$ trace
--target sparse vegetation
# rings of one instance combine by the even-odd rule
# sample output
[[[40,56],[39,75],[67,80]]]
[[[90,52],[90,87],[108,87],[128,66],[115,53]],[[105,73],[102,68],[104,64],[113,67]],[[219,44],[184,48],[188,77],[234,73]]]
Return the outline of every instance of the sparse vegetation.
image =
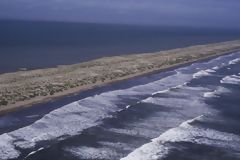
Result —
[[[0,106],[4,105],[2,106],[4,106],[8,105],[8,101],[4,100],[0,100]]]
[[[129,55],[103,58],[83,63],[55,68],[25,71],[5,74],[0,75],[0,106],[5,106],[28,100],[28,102],[34,101],[35,98],[39,98],[55,95],[61,91],[64,96],[65,92],[77,87],[84,87],[86,88],[94,86],[94,85],[131,77],[154,71],[160,69],[166,68],[173,65],[194,61],[200,59],[206,58],[210,56],[224,54],[224,53],[236,50],[240,50],[240,41],[232,41],[232,42],[212,44],[213,45],[206,45],[190,47],[148,54]]]

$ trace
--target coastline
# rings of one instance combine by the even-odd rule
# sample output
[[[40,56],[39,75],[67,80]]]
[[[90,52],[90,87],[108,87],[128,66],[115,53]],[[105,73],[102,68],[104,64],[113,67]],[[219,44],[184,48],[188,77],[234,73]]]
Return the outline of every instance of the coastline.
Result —
[[[29,107],[35,104],[51,101],[51,100],[65,96],[78,93],[95,87],[109,84],[124,80],[157,72],[202,60],[204,60],[232,52],[240,50],[240,40],[232,41],[202,45],[192,46],[184,48],[181,48],[158,52],[108,57],[98,59],[73,65],[59,66],[56,68],[41,69],[28,71],[20,71],[12,73],[0,74],[0,102],[5,105],[0,105],[0,116],[23,108]]]

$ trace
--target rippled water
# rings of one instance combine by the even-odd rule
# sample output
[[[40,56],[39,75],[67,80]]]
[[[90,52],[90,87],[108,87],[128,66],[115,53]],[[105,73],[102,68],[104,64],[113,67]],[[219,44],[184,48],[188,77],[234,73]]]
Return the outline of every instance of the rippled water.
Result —
[[[64,106],[60,106],[54,107],[44,113],[33,113],[27,110],[22,113],[17,113],[0,118],[0,157],[3,159],[17,159],[46,160],[50,159],[67,160],[97,160],[101,159],[148,160],[162,159],[167,160],[205,159],[218,160],[228,160],[240,159],[240,98],[240,52],[223,56],[210,60],[175,69],[152,75],[140,83],[138,79],[124,82],[120,82],[118,87],[113,87],[101,88],[96,92]],[[137,83],[133,85],[135,80]],[[4,122],[12,122],[7,124]]]

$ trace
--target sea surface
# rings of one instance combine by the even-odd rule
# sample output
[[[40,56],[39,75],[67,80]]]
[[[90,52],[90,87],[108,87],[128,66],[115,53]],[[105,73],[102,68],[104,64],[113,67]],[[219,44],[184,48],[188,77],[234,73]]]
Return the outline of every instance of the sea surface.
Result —
[[[27,160],[51,160],[55,159],[62,160],[143,160],[240,160],[240,120],[240,52],[236,52],[204,61],[202,61],[142,77],[135,78],[128,80],[90,90],[79,94],[36,106],[0,117],[0,159],[4,160],[11,159],[18,160],[22,159]]]
[[[0,73],[17,71],[24,68],[31,69],[54,67],[58,65],[70,64],[77,63],[102,57],[109,56],[157,51],[189,46],[192,45],[203,44],[238,39],[240,38],[240,32],[232,30],[199,28],[175,27],[137,26],[124,25],[104,24],[73,23],[55,22],[27,21],[0,20]]]

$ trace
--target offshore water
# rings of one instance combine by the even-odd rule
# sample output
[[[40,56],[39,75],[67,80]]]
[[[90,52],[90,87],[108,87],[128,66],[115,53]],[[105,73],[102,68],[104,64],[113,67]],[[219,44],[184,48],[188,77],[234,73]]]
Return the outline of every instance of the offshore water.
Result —
[[[22,68],[32,69],[54,67],[58,65],[71,64],[107,56],[158,51],[188,46],[193,45],[224,41],[240,38],[240,32],[238,31],[213,29],[174,27],[139,26],[104,24],[70,23],[57,22],[17,21],[2,21],[0,23],[0,73],[16,71]]]
[[[76,95],[62,98],[52,102],[36,105],[32,107],[0,117],[0,159],[50,160],[54,159],[63,160],[113,160],[118,159],[141,160],[197,160],[201,159],[222,160],[240,160],[240,98],[240,52],[236,52],[209,60],[199,62],[158,73],[136,78],[86,91]],[[63,64],[71,64],[106,56],[150,52],[220,41],[232,40],[240,37],[239,33],[235,31],[221,30],[168,27],[154,27],[117,25],[46,22],[0,21],[0,73],[19,70],[20,67],[30,69],[52,67]]]

